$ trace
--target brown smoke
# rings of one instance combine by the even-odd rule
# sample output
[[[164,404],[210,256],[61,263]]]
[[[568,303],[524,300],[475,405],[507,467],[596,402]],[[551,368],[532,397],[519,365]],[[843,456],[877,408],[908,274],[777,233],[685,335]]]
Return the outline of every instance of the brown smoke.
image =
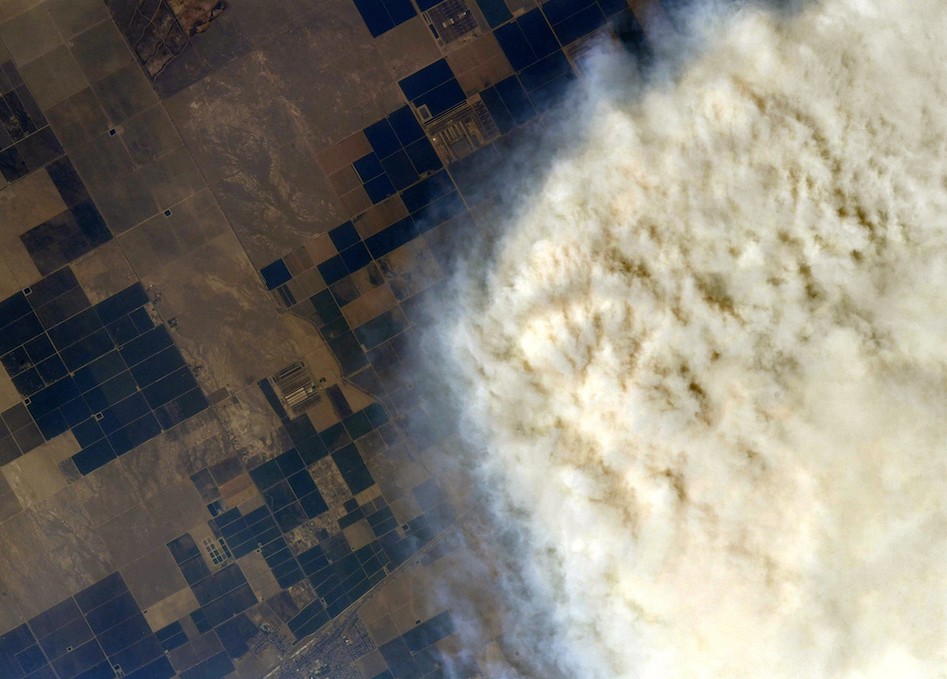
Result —
[[[484,281],[472,277],[448,340],[469,426],[488,452],[484,471],[504,477],[505,506],[524,515],[535,591],[549,592],[560,641],[549,650],[572,676],[588,679],[930,678],[947,676],[947,168],[947,7],[941,0],[824,0],[789,18],[749,9],[719,24],[701,55],[670,83],[654,86],[632,104],[602,96],[580,148],[559,159],[505,236]]]

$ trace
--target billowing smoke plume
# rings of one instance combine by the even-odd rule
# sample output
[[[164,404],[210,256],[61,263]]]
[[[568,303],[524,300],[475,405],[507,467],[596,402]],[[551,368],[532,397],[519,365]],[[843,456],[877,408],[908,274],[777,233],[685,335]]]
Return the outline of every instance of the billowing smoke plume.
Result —
[[[544,654],[565,676],[583,679],[932,678],[947,675],[947,3],[941,0],[823,0],[786,17],[747,7],[714,25],[700,54],[668,82],[656,84],[630,102],[604,95],[591,104],[581,143],[558,159],[508,227],[487,269],[468,276],[462,308],[445,335],[469,430],[482,445],[484,478],[503,479],[503,506],[528,536],[522,562],[534,594],[548,608],[555,641],[531,648],[526,628],[534,611],[520,601],[519,629],[508,629],[526,653]]]

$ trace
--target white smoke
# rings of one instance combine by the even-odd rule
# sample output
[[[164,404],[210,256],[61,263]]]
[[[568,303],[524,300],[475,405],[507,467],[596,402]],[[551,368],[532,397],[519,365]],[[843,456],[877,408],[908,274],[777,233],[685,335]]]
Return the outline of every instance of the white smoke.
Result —
[[[469,430],[482,444],[484,478],[504,478],[502,508],[515,513],[528,537],[523,566],[556,631],[556,643],[526,651],[548,655],[566,676],[582,679],[930,678],[947,676],[947,106],[947,3],[940,0],[824,0],[787,17],[748,7],[713,26],[702,53],[670,82],[653,86],[630,103],[613,96],[594,97],[580,146],[560,157],[507,230],[488,268],[462,282],[463,303],[446,336]],[[536,616],[522,601],[522,621]]]

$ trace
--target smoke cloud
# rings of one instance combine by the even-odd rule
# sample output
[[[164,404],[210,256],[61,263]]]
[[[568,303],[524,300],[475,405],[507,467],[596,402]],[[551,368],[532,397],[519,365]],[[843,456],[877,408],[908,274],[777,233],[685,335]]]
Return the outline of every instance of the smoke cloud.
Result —
[[[480,479],[493,485],[498,516],[522,539],[520,567],[532,597],[512,598],[507,634],[524,654],[539,654],[565,676],[583,679],[756,678],[911,679],[947,676],[947,235],[947,2],[940,0],[823,0],[787,16],[750,6],[705,20],[699,52],[685,67],[630,99],[608,93],[609,75],[591,79],[578,144],[560,154],[534,191],[518,197],[520,207],[486,264],[471,263],[457,283],[454,312],[442,334],[468,437],[477,447]]]

